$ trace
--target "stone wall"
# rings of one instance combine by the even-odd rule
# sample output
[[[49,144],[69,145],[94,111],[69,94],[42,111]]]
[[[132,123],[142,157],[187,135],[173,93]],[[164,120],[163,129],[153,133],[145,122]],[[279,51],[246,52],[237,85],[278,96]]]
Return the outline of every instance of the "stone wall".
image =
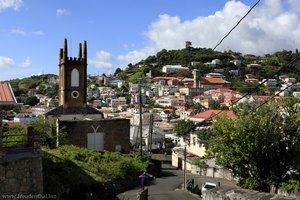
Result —
[[[230,189],[214,188],[216,189],[212,189],[205,192],[203,192],[202,197],[203,200],[297,200],[298,198],[284,196],[267,193],[264,193],[252,190],[242,189]]]
[[[196,174],[200,174],[198,175],[205,176],[215,178],[220,178],[225,179],[231,181],[236,181],[236,179],[230,171],[226,169],[222,168],[206,167],[208,168],[201,168],[195,165],[192,165],[191,169],[191,173]]]
[[[0,162],[0,194],[3,195],[39,195],[43,194],[43,184],[42,159],[40,155],[35,157],[26,157],[15,159],[1,159]],[[5,197],[1,196],[0,199]]]

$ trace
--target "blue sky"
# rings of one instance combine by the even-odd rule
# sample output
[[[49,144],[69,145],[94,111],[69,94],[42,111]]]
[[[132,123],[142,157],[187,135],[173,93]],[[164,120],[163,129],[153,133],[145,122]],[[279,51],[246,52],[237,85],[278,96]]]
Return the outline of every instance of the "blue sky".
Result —
[[[184,47],[186,41],[191,41],[194,47],[202,47],[213,48],[219,41],[249,9],[257,0],[228,1],[224,0],[113,0],[106,1],[98,0],[0,0],[0,71],[0,81],[31,76],[32,74],[49,73],[58,74],[58,51],[63,45],[64,38],[68,39],[69,56],[77,56],[78,43],[87,40],[88,44],[88,74],[114,73],[117,67],[125,68],[129,63],[135,63],[163,49],[179,49]],[[222,44],[216,49],[221,51],[230,49],[236,51],[261,55],[285,49],[294,50],[300,47],[300,0],[262,0],[259,4]]]

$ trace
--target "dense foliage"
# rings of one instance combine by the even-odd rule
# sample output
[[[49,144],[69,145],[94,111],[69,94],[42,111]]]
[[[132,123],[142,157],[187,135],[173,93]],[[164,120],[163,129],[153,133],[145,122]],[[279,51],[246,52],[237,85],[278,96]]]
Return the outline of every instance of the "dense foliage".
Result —
[[[26,146],[27,144],[27,130],[25,126],[13,125],[9,125],[5,123],[4,124],[2,128],[2,144],[4,147],[19,146]]]
[[[138,176],[147,169],[149,162],[147,161],[141,161],[139,155],[135,154],[129,154],[125,155],[117,152],[107,152],[101,153],[93,150],[89,150],[85,148],[80,148],[72,145],[70,146],[62,146],[56,149],[45,149],[45,154],[43,158],[44,184],[44,193],[56,194],[59,197],[66,199],[70,199],[73,197],[79,198],[75,195],[81,195],[85,192],[92,192],[99,193],[101,184],[112,183],[116,184],[117,189],[128,187],[138,184]]]
[[[60,145],[66,144],[66,134],[64,128],[64,127],[60,129],[58,134],[59,136],[57,139],[57,127],[56,120],[54,119],[45,120],[42,116],[39,116],[39,117],[29,123],[28,125],[32,127],[35,132],[39,135],[40,141],[40,145],[43,146],[50,148],[54,148],[55,147],[59,144]]]
[[[14,92],[15,96],[19,96],[21,94],[28,94],[26,93],[30,90],[28,89],[36,89],[37,86],[39,88],[38,92],[41,94],[48,94],[49,96],[53,95],[53,96],[58,94],[55,94],[55,90],[58,88],[48,89],[45,88],[45,84],[46,84],[48,79],[53,77],[57,77],[57,75],[51,74],[44,74],[46,75],[32,76],[27,78],[19,79],[14,79],[9,81]]]
[[[192,132],[195,128],[194,122],[190,120],[186,120],[182,119],[183,120],[177,120],[173,128],[173,130],[178,137],[182,137],[183,139],[189,143],[190,142],[189,139],[190,139],[189,137]]]
[[[300,166],[300,124],[299,105],[299,99],[289,99],[279,105],[271,104],[267,104],[257,109],[252,105],[241,106],[236,119],[221,117],[212,125],[216,136],[211,139],[209,145],[209,155],[216,157],[217,163],[231,170],[238,178],[240,184],[244,187],[252,189],[256,189],[262,191],[269,191],[271,184],[277,188],[283,183],[291,179],[300,179]]]

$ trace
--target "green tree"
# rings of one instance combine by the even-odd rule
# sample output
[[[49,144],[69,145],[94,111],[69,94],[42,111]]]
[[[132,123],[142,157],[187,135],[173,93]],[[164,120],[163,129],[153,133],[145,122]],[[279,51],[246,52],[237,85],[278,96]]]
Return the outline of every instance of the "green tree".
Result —
[[[34,106],[39,103],[39,99],[35,96],[29,96],[31,97],[27,97],[24,103],[27,105]]]
[[[220,107],[220,102],[216,100],[210,100],[209,103],[209,108],[212,109],[220,109],[221,105]]]
[[[195,127],[194,123],[190,120],[177,120],[173,128],[173,130],[176,134],[179,137],[183,137],[184,141],[189,143],[190,142],[189,140],[191,132],[193,131]]]
[[[115,71],[114,76],[116,76],[121,72],[123,71],[119,68],[118,67]]]
[[[270,103],[258,108],[250,105],[242,106],[239,112],[236,119],[227,118],[223,116],[218,118],[212,127],[216,133],[216,136],[210,140],[208,154],[210,156],[215,156],[217,163],[231,170],[239,178],[239,182],[244,188],[255,189],[260,191],[269,192],[271,184],[278,188],[284,182],[291,178],[288,172],[297,171],[299,176],[299,165],[300,145],[300,130],[299,115],[297,111],[296,102],[299,104],[299,99],[291,99],[278,105]]]
[[[48,148],[53,148],[57,146],[57,142],[60,144],[58,145],[64,144],[67,142],[66,139],[66,133],[64,132],[64,128],[60,129],[58,134],[57,133],[57,127],[56,120],[54,119],[45,120],[43,117],[38,117],[37,119],[29,123],[29,125],[33,127],[34,130],[39,134],[40,138],[40,144],[43,146],[50,147]]]

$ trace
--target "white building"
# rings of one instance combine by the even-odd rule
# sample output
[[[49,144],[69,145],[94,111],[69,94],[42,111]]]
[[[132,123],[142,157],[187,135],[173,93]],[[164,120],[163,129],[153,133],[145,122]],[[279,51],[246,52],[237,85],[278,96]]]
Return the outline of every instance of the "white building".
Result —
[[[31,108],[32,112],[32,115],[37,117],[38,116],[42,115],[42,116],[46,115],[44,114],[50,111],[50,110],[47,106],[43,105],[38,105],[40,106],[35,106]]]
[[[269,80],[264,79],[261,81],[265,83],[263,84],[268,87],[269,86],[276,86],[277,84],[277,80],[275,79],[267,79]]]
[[[162,72],[167,73],[169,73],[181,71],[189,71],[189,68],[187,67],[183,67],[180,65],[166,65],[162,67]]]
[[[166,107],[174,107],[175,105],[179,100],[180,99],[175,98],[172,96],[168,97],[161,97],[157,99],[156,100],[155,102],[161,106]]]
[[[119,97],[115,99],[110,99],[110,103],[109,103],[111,107],[116,107],[120,105],[126,105],[127,101],[125,97]]]
[[[216,78],[220,78],[225,79],[225,76],[223,74],[219,73],[209,73],[205,75],[207,76],[206,77]]]

